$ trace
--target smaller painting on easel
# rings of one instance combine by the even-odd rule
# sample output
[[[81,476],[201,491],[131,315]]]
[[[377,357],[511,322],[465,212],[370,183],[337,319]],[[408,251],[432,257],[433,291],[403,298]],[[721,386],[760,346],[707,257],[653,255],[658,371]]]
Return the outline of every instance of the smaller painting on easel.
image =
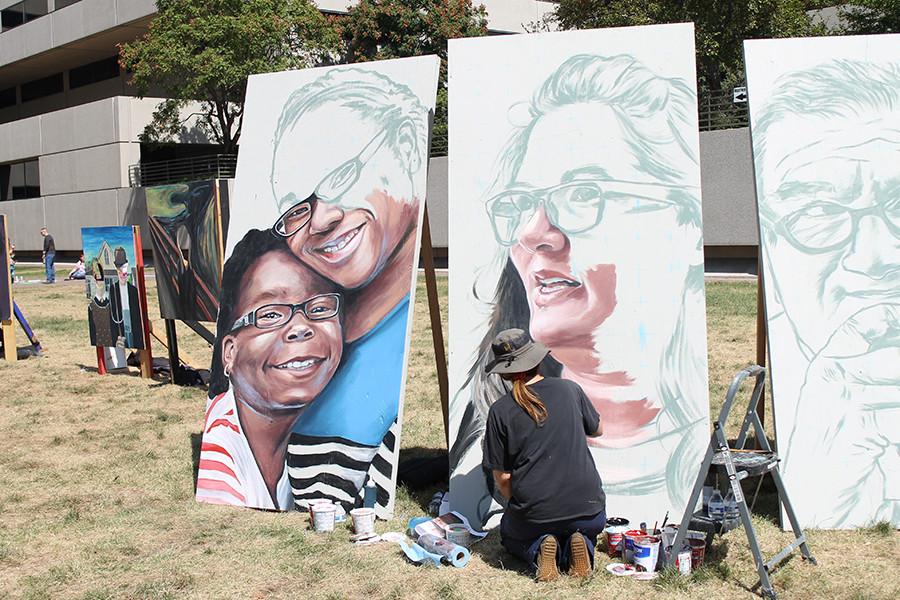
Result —
[[[99,347],[113,347],[139,349],[146,349],[145,322],[146,316],[142,298],[142,258],[136,238],[136,228],[129,226],[112,227],[92,227],[82,228],[83,249],[87,276],[88,316],[91,345]]]
[[[165,185],[145,188],[149,226],[153,249],[161,318],[212,322],[216,320],[222,275],[224,248],[224,229],[227,219],[228,186],[224,179]]]

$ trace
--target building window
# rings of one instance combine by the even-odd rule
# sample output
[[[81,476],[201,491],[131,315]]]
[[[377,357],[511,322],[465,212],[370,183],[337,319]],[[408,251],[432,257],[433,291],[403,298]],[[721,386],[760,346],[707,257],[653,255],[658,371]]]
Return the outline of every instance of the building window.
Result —
[[[48,14],[48,0],[25,0],[0,11],[0,22],[3,31],[16,27],[35,19]]]
[[[119,76],[119,65],[117,56],[113,56],[108,58],[75,68],[71,69],[69,75],[69,88],[73,89],[101,81],[115,78]]]
[[[0,109],[15,106],[17,101],[16,86],[0,90]]]
[[[40,98],[63,92],[63,73],[58,73],[53,75],[21,84],[21,92],[22,102],[26,102]]]
[[[55,11],[65,7],[76,3],[82,0],[56,0],[55,5]]]
[[[0,165],[0,201],[40,197],[39,166],[38,158],[31,160],[8,164]]]

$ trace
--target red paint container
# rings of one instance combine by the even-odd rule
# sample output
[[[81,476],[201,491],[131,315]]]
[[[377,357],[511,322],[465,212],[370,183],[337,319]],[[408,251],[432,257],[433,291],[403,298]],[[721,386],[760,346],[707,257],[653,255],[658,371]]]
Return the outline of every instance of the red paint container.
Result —
[[[695,570],[702,566],[704,560],[706,545],[705,540],[701,539],[690,539],[689,543],[691,551],[691,569]]]
[[[624,518],[614,517],[610,517],[607,521],[604,531],[606,535],[607,548],[607,552],[610,557],[621,556],[623,551],[624,533],[628,530],[629,520]]]

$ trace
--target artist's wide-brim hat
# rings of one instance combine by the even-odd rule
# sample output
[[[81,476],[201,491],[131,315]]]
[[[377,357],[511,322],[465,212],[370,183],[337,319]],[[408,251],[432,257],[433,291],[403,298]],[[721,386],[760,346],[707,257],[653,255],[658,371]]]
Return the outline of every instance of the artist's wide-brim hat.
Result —
[[[529,334],[521,329],[510,329],[500,332],[492,341],[492,351],[495,358],[485,366],[485,372],[489,374],[505,374],[526,372],[538,366],[549,353],[549,349],[542,343],[532,340]]]

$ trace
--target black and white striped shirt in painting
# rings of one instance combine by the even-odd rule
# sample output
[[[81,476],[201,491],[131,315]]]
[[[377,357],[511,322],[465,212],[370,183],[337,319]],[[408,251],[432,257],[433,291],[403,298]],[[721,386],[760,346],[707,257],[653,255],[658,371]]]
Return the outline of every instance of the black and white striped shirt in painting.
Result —
[[[375,483],[377,494],[375,508],[376,516],[386,519],[391,518],[393,512],[395,483],[394,478],[399,449],[397,443],[399,426],[395,420],[378,447],[362,445],[343,438],[307,436],[294,433],[290,437],[287,453],[288,474],[295,503],[299,508],[308,509],[309,501],[322,498],[340,502],[346,511],[362,505],[365,486],[370,479]]]

